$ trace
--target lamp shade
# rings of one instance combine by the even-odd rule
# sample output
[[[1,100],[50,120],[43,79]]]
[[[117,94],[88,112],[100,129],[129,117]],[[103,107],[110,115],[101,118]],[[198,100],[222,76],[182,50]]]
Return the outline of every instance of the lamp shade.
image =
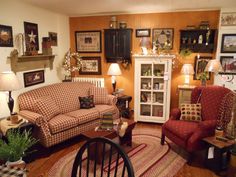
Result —
[[[122,74],[119,66],[117,63],[112,63],[109,68],[107,74],[113,76],[117,76]]]
[[[182,74],[187,75],[193,75],[194,73],[194,69],[192,65],[193,64],[184,64],[182,67],[181,72]]]
[[[0,73],[0,91],[10,91],[17,90],[21,88],[21,86],[18,79],[15,74],[11,71],[6,71],[8,72],[4,72]]]
[[[219,72],[223,71],[222,65],[221,64],[219,60],[215,59],[211,60],[210,60],[205,68],[205,71],[210,72],[218,73]]]

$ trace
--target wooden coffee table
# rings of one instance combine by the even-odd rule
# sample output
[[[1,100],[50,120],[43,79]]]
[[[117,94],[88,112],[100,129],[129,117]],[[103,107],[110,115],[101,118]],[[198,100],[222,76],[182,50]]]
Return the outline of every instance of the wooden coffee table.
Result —
[[[108,131],[104,131],[98,130],[100,131],[95,131],[95,129],[94,129],[81,133],[82,137],[83,136],[87,139],[91,139],[97,137],[104,137],[109,139],[113,139],[117,137],[118,137],[118,133],[114,130]],[[135,122],[131,120],[122,118],[122,121],[128,123],[128,127],[127,128],[124,136],[123,137],[119,137],[120,143],[120,145],[127,144],[125,145],[132,146],[132,131],[135,126],[136,122]],[[97,151],[98,151],[97,160],[98,163],[101,163],[101,157],[100,155],[102,151],[102,148],[99,144]],[[91,154],[91,159],[94,159],[95,155],[93,154]],[[93,150],[90,152],[94,152]]]

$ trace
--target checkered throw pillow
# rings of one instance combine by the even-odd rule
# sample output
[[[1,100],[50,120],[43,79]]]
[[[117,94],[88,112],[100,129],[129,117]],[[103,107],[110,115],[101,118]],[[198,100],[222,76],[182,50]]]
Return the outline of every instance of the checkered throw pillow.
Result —
[[[36,112],[46,117],[47,121],[48,121],[52,118],[59,114],[60,114],[60,110],[58,106],[56,104],[54,100],[49,96],[44,96],[46,97],[42,97],[36,100],[34,106]]]
[[[197,104],[181,104],[181,115],[180,120],[193,121],[200,121],[202,120],[201,115],[201,104],[199,103]]]
[[[98,104],[108,104],[108,92],[106,88],[92,87],[90,89],[90,95],[94,95],[94,101],[95,105]]]
[[[80,108],[83,109],[88,109],[94,107],[95,107],[94,102],[94,96],[92,95],[84,97],[79,97],[80,104]]]

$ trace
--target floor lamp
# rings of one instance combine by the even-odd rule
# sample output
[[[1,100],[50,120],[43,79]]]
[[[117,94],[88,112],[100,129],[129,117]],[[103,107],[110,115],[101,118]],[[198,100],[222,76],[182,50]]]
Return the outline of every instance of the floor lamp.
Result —
[[[7,91],[9,92],[8,105],[10,112],[11,116],[13,113],[14,103],[14,99],[12,98],[11,93],[12,91],[20,89],[21,87],[18,79],[14,73],[10,71],[6,71],[8,72],[4,72],[0,73],[0,91]]]
[[[107,74],[111,76],[112,76],[111,79],[112,80],[113,92],[117,91],[116,90],[116,76],[121,75],[122,74],[119,66],[117,63],[112,63],[109,68]]]

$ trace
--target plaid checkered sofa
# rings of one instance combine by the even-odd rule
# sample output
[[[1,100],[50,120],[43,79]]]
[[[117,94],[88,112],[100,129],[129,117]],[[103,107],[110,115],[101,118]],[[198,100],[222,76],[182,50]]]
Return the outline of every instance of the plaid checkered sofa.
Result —
[[[43,146],[48,147],[52,146],[73,137],[78,135],[82,132],[92,129],[99,124],[100,119],[104,113],[111,112],[113,113],[113,118],[115,119],[119,117],[119,112],[116,106],[116,97],[112,95],[108,95],[107,89],[103,88],[99,88],[90,83],[84,82],[72,82],[68,83],[59,83],[46,86],[39,88],[20,94],[18,98],[19,108],[20,109],[19,114],[31,122],[36,125],[37,138],[38,138]],[[94,95],[95,107],[88,109],[80,109],[79,97],[89,96],[87,95]]]

